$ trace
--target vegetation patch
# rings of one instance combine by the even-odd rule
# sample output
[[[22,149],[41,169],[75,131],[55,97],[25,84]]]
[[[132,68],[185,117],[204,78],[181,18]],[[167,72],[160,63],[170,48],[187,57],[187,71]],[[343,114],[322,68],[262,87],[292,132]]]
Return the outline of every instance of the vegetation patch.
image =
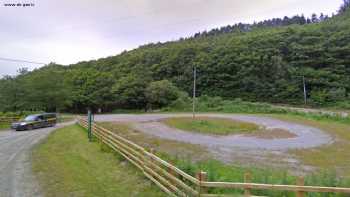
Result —
[[[297,137],[297,135],[288,131],[283,129],[275,128],[276,129],[260,130],[259,132],[255,132],[251,134],[245,134],[245,136],[256,137],[256,138],[267,139],[282,139],[293,138]]]
[[[0,132],[2,130],[6,130],[10,129],[10,124],[8,123],[0,123]]]
[[[288,167],[282,168],[274,168],[257,164],[252,164],[248,166],[237,164],[228,164],[214,159],[203,150],[199,146],[167,140],[161,139],[133,130],[130,125],[117,123],[102,123],[102,125],[116,133],[133,141],[146,148],[155,148],[158,156],[179,168],[194,177],[198,171],[203,171],[207,172],[209,181],[244,182],[244,174],[248,172],[252,174],[252,182],[257,183],[280,184],[292,185],[296,183],[297,176],[292,174],[288,173]],[[305,175],[305,184],[311,186],[350,187],[350,181],[349,177],[341,177],[335,169],[330,167],[326,167]],[[260,190],[253,190],[253,194],[259,196],[280,196],[291,197],[296,195],[293,192]],[[209,193],[238,195],[243,193],[243,191],[238,189],[209,189]],[[329,194],[307,193],[306,196],[315,197],[332,196],[345,196],[340,194]],[[274,117],[291,121],[296,121],[296,118],[303,119],[297,116],[280,116],[270,115]],[[204,153],[206,156],[200,158]],[[272,160],[276,158],[271,158]]]
[[[322,170],[332,170],[337,172],[337,176],[346,177],[350,178],[350,152],[347,150],[350,150],[350,124],[331,120],[324,119],[316,120],[312,118],[304,117],[297,115],[287,114],[283,115],[279,114],[268,115],[285,121],[289,121],[301,124],[308,125],[318,128],[326,132],[334,137],[335,142],[331,144],[311,149],[304,149],[290,150],[289,153],[295,154],[304,164],[317,167]]]
[[[307,100],[309,105],[326,107],[337,106],[350,107],[349,98],[350,81],[348,68],[350,47],[348,36],[350,32],[350,21],[349,0],[346,0],[342,7],[347,8],[330,18],[313,15],[312,19],[307,20],[304,16],[287,17],[259,22],[253,25],[241,23],[207,31],[188,38],[162,43],[153,43],[109,57],[91,61],[84,61],[66,66],[53,63],[31,71],[22,68],[16,76],[7,76],[0,79],[0,111],[33,110],[54,111],[58,110],[65,111],[85,112],[87,107],[109,111],[114,108],[135,109],[154,109],[164,107],[179,107],[186,103],[187,97],[192,94],[192,87],[193,65],[197,65],[198,76],[197,85],[199,91],[198,95],[220,96],[227,98],[240,98],[250,101],[301,105],[304,103],[303,90],[303,76],[306,84]],[[14,97],[19,94],[24,96]]]
[[[70,114],[60,114],[58,117],[58,122],[61,122],[59,123],[64,122],[69,122],[74,120],[75,116],[76,115]]]
[[[149,150],[152,149],[158,152],[162,152],[175,157],[192,158],[192,161],[196,161],[210,159],[210,155],[207,150],[203,147],[199,145],[190,144],[173,140],[163,139],[155,136],[151,136],[133,129],[130,124],[121,123],[105,122],[100,125],[119,135],[134,142],[139,145]]]
[[[174,118],[168,118],[162,121],[166,124],[171,127],[186,131],[197,132],[207,134],[221,135],[240,134],[249,134],[254,133],[259,130],[259,126],[255,124],[251,123],[222,118],[197,117],[195,119],[187,117],[178,117]]]
[[[48,137],[46,141],[35,148],[32,155],[33,171],[38,178],[45,196],[112,196],[165,196],[160,190],[144,177],[142,173],[127,162],[122,157],[118,156],[107,147],[96,142],[89,143],[85,131],[80,126],[70,126],[58,130]]]
[[[225,164],[219,161],[213,159],[194,162],[188,159],[175,158],[165,154],[158,154],[164,159],[171,162],[182,170],[193,176],[195,176],[197,172],[202,171],[207,172],[208,181],[219,182],[244,182],[244,174],[249,172],[252,176],[252,183],[261,183],[283,185],[295,185],[296,183],[297,176],[290,174],[285,170],[281,169],[260,167],[258,165],[246,167],[229,164]],[[345,179],[337,178],[335,171],[322,171],[314,173],[305,176],[305,185],[312,186],[344,187],[350,187],[350,179]],[[252,194],[256,196],[272,196],[295,197],[295,192],[266,190],[252,190]],[[232,196],[244,194],[243,191],[239,189],[209,189],[208,192],[218,194],[235,194]],[[305,196],[312,197],[338,197],[347,196],[344,194],[315,193],[306,193]]]

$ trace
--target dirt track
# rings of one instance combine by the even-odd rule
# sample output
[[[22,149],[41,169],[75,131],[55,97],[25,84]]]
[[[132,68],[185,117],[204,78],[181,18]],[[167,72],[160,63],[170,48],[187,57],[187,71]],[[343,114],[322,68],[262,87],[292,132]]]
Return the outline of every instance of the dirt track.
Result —
[[[22,131],[18,132],[10,131],[0,131],[0,197],[23,197],[42,196],[39,189],[38,185],[33,176],[31,172],[30,153],[32,147],[37,143],[44,138],[48,136],[49,133],[58,128],[73,123],[71,122],[69,123],[65,123],[55,127],[50,128],[46,128],[28,131]]]
[[[331,143],[333,138],[319,129],[312,127],[279,120],[273,118],[248,115],[220,114],[200,114],[199,116],[224,118],[253,123],[263,126],[268,129],[281,129],[286,130],[295,135],[295,137],[278,139],[264,139],[251,136],[239,135],[217,136],[207,135],[183,131],[177,129],[171,128],[159,121],[164,118],[175,117],[192,116],[189,114],[156,114],[134,115],[126,115],[121,114],[117,115],[101,115],[95,116],[95,121],[102,121],[131,122],[137,130],[159,137],[174,140],[195,144],[200,144],[213,147],[223,146],[228,147],[251,148],[269,150],[284,150],[296,148],[310,148]]]
[[[220,114],[200,114],[200,116],[225,118],[254,123],[263,126],[268,129],[279,129],[286,130],[291,133],[293,137],[286,138],[272,139],[260,138],[256,136],[235,135],[219,136],[208,135],[184,131],[167,126],[160,121],[165,118],[174,117],[192,116],[189,114],[146,114],[140,115],[122,114],[114,115],[95,115],[95,121],[116,122],[122,122],[131,123],[134,129],[146,134],[160,138],[199,145],[208,150],[215,158],[228,163],[235,162],[239,162],[247,164],[251,163],[260,164],[271,166],[283,166],[287,165],[300,171],[302,167],[306,171],[310,171],[311,166],[301,166],[300,162],[294,157],[288,154],[288,150],[292,149],[307,148],[312,148],[328,144],[333,143],[334,139],[328,134],[317,128],[279,120],[274,118],[250,115]]]

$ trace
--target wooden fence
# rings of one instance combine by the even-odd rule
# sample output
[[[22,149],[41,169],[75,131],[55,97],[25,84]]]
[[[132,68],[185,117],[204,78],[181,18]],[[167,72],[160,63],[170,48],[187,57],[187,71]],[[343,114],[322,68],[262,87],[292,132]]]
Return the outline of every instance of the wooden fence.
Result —
[[[304,197],[307,192],[330,193],[345,193],[350,194],[350,188],[328,187],[308,186],[304,186],[304,182],[303,178],[298,178],[296,185],[285,185],[263,184],[251,183],[251,175],[246,173],[244,177],[245,183],[223,182],[207,182],[207,172],[197,172],[196,178],[184,172],[176,167],[156,156],[153,151],[147,151],[142,147],[122,137],[117,134],[106,129],[92,122],[92,133],[97,138],[120,154],[143,172],[146,177],[148,178],[170,196],[189,196],[212,197],[223,197],[236,196],[238,195],[216,194],[208,194],[208,188],[235,189],[240,189],[244,191],[244,196],[251,197],[251,190],[274,190],[295,192],[297,197]],[[86,118],[78,117],[78,124],[85,128],[88,128],[88,124]]]
[[[19,120],[21,118],[19,117],[0,117],[0,123],[11,123]]]

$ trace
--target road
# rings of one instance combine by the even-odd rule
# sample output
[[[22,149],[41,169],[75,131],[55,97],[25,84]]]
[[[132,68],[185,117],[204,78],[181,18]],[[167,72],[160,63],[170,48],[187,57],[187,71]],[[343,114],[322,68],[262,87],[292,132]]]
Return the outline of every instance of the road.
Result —
[[[30,155],[32,147],[50,134],[54,130],[61,127],[66,126],[74,122],[70,122],[57,125],[56,127],[46,128],[28,131],[22,131],[18,132],[10,131],[0,131],[0,197],[23,197],[42,196],[40,189],[31,171]]]

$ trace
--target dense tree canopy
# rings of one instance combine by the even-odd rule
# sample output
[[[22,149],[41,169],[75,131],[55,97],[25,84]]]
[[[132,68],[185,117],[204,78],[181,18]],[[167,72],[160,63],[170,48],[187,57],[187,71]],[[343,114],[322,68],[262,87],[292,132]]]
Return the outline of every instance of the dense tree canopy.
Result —
[[[167,80],[162,80],[160,81],[155,81],[150,83],[146,89],[145,92],[146,99],[150,106],[152,108],[156,107],[157,108],[161,108],[167,106],[168,106],[173,102],[179,98],[181,93],[179,89],[170,82]]]
[[[259,101],[277,103],[303,104],[303,76],[305,77],[307,94],[310,104],[317,105],[333,105],[338,102],[348,102],[350,91],[350,23],[349,0],[345,0],[338,14],[330,18],[326,16],[314,16],[308,20],[302,16],[280,19],[274,19],[250,25],[239,24],[194,35],[193,37],[170,42],[144,45],[134,50],[124,52],[116,56],[65,66],[57,65],[53,63],[42,68],[29,72],[23,70],[15,77],[6,76],[0,80],[0,111],[33,110],[44,110],[48,111],[61,110],[84,111],[89,107],[95,109],[99,108],[109,111],[116,108],[142,109],[162,107],[183,103],[178,98],[186,99],[183,92],[190,94],[192,90],[193,68],[197,68],[198,74],[197,83],[198,95],[218,96],[227,99],[239,98],[250,101]]]

